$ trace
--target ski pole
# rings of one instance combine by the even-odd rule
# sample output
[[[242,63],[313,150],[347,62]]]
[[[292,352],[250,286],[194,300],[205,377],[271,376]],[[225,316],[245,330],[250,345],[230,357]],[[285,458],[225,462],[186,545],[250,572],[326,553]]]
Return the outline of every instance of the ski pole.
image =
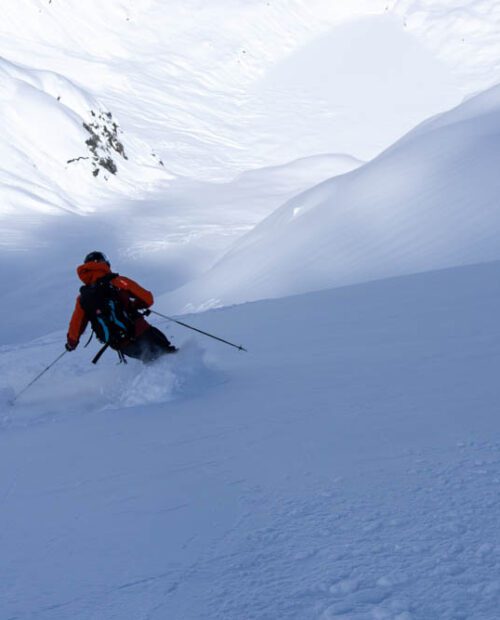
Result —
[[[222,342],[238,349],[238,350],[248,352],[244,347],[240,345],[236,345],[230,342],[219,337],[204,331],[180,321],[170,317],[162,314],[153,310],[149,310],[149,312],[157,315],[172,322],[176,323],[182,326]]]
[[[41,372],[24,388],[17,394],[13,398],[10,402],[10,404],[14,404],[15,401],[25,392],[39,379],[63,357],[67,353],[66,349],[50,364]]]

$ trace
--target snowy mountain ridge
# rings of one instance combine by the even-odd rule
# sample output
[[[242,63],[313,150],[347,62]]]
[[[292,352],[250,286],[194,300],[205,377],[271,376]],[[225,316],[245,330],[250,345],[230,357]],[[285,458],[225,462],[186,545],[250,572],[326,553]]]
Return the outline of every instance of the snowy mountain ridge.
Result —
[[[500,90],[496,84],[500,55],[500,14],[497,0],[250,0],[18,0],[4,4],[0,26],[0,110],[2,117],[0,211],[0,619],[13,620],[497,620],[500,607],[500,443],[498,371],[500,361],[499,148]],[[69,353],[65,348],[67,326],[80,284],[74,269],[90,250],[106,251],[115,270],[155,292],[155,310],[213,309],[181,318],[184,323],[247,348],[246,353],[153,314],[148,317],[180,350],[148,366],[132,359],[125,365],[108,349],[96,366],[90,362],[102,345],[95,339]]]
[[[39,296],[46,300],[47,282],[60,282],[58,293],[69,307],[69,273],[59,268],[62,255],[72,265],[104,236],[107,251],[139,277],[146,271],[160,293],[172,290],[209,269],[243,235],[287,199],[338,172],[317,157],[318,153],[343,153],[357,160],[369,160],[424,118],[448,108],[476,90],[491,85],[495,75],[490,70],[500,53],[493,34],[497,20],[496,3],[484,0],[456,8],[453,2],[394,2],[367,0],[345,3],[327,1],[215,2],[206,7],[196,1],[163,3],[158,0],[98,2],[21,0],[6,5],[0,25],[2,140],[0,145],[2,186],[0,206],[1,258],[8,274],[13,269],[22,284],[13,291],[8,275],[0,281],[11,304],[18,305],[19,292],[38,267],[42,247],[45,276]],[[111,114],[112,121],[99,127],[103,139],[115,124],[122,150],[91,151],[88,143],[96,139],[84,126]],[[301,182],[286,187],[268,168],[303,161],[299,175]],[[26,330],[30,320],[21,313],[8,337]],[[70,242],[50,236],[54,229],[67,230]],[[158,277],[160,259],[170,266]],[[233,200],[217,200],[218,189]],[[73,215],[86,215],[78,223]]]
[[[62,103],[86,122],[91,110],[110,111],[124,133],[125,150],[132,153],[121,182],[111,179],[114,192],[136,193],[169,178],[157,165],[160,158],[171,173],[207,178],[228,178],[248,168],[274,165],[320,152],[344,152],[367,160],[425,116],[459,102],[461,97],[492,85],[495,62],[500,62],[500,49],[492,36],[499,14],[495,2],[482,0],[454,10],[452,2],[358,0],[347,3],[331,3],[326,0],[249,3],[211,3],[209,9],[194,1],[169,3],[167,11],[159,0],[107,2],[69,0],[63,3],[40,0],[21,0],[5,7],[0,31],[4,66],[22,65],[23,82],[36,83],[42,93],[61,97]],[[320,91],[318,84],[310,83],[311,92],[297,93],[293,82],[276,93],[276,86],[281,80],[281,62],[297,52],[293,61],[296,71],[302,54],[309,74],[317,70],[308,59],[308,44],[331,32],[338,42],[346,36],[363,45],[345,26],[359,19],[366,25],[359,35],[365,39],[377,63],[370,69],[385,86],[386,96],[377,107],[377,123],[362,121],[369,112],[360,100],[368,95],[359,84],[343,83],[342,72],[359,71],[357,51],[344,42],[335,48],[335,39],[323,49],[333,72],[338,99]],[[70,127],[65,108],[55,104],[44,111],[50,122],[36,123],[31,132],[49,124],[53,164],[47,169],[39,155],[40,140],[31,151],[25,139],[21,147],[48,181],[60,185],[58,200],[66,204],[83,201],[90,192],[94,206],[110,189],[96,185],[74,170],[86,162],[67,168],[66,161],[84,154],[71,142],[80,140],[81,126]],[[23,136],[23,119],[30,119],[29,101],[22,102],[27,95],[13,86],[7,89],[21,98],[17,104],[10,96],[1,104],[6,111],[19,104],[24,118],[6,117],[6,143],[16,144],[16,135]],[[397,55],[377,57],[379,30],[407,65],[397,65]],[[326,131],[320,141],[307,137],[316,126],[314,116],[331,125],[337,144]],[[30,179],[30,168],[8,151],[4,160],[15,162],[14,174]],[[404,93],[390,82],[403,79],[410,66],[417,84],[406,83]],[[282,102],[294,98],[296,114],[290,117]],[[275,86],[270,90],[263,79],[272,68]],[[280,141],[291,153],[277,156],[275,143]],[[359,123],[360,137],[345,115]],[[425,48],[435,57],[424,60]],[[402,123],[393,117],[408,115]],[[398,128],[391,129],[391,115]],[[288,131],[293,139],[283,142]],[[367,73],[363,81],[372,86]],[[134,170],[130,163],[134,161],[140,170]],[[40,141],[47,141],[47,130]],[[487,38],[488,54],[483,50]]]
[[[452,110],[422,124],[374,160],[349,173],[325,182],[293,198],[247,234],[207,273],[164,298],[165,305],[178,311],[287,295],[398,275],[499,259],[500,212],[498,208],[500,155],[497,148],[497,139],[500,132],[500,87],[495,87]]]

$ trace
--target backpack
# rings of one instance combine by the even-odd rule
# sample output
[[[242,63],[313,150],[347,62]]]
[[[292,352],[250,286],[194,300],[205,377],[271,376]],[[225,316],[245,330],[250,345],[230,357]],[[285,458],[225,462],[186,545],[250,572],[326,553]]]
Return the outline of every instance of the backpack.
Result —
[[[101,278],[91,285],[85,285],[80,288],[80,304],[91,324],[92,329],[99,341],[115,349],[119,349],[133,339],[135,334],[135,314],[126,311],[120,295],[120,290],[110,282],[119,275],[115,273],[111,273]]]

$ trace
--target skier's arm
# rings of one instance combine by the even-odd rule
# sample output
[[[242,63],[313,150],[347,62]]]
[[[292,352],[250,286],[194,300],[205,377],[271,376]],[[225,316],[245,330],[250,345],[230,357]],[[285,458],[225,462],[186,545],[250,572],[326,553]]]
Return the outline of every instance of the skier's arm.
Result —
[[[78,296],[70,322],[67,337],[67,343],[72,350],[78,345],[80,337],[85,330],[88,320],[83,309],[80,304],[80,299]]]
[[[113,285],[127,292],[130,296],[135,298],[135,302],[134,305],[137,309],[148,308],[153,304],[154,300],[152,293],[142,287],[134,281],[130,279],[120,275],[112,281]]]

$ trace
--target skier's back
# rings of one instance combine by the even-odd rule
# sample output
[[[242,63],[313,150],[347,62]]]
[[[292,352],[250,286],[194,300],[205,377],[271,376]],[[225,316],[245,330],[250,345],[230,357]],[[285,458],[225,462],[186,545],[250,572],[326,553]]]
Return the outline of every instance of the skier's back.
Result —
[[[101,342],[117,350],[119,354],[140,359],[144,362],[150,362],[165,354],[177,351],[162,332],[147,322],[140,310],[147,310],[153,303],[153,295],[134,281],[111,271],[110,263],[103,253],[95,251],[86,256],[83,264],[77,268],[77,274],[84,284],[81,288],[70,323],[67,338],[66,349],[72,351],[77,347],[81,336],[90,322],[93,330]]]

